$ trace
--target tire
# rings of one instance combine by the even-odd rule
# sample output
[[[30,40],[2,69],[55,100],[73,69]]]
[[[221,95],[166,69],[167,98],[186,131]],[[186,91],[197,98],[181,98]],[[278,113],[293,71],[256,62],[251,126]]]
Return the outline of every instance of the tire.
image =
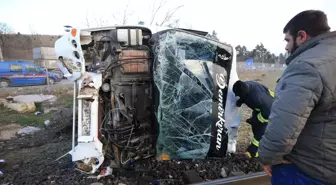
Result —
[[[5,79],[0,79],[0,88],[5,88],[10,86],[10,81]]]
[[[51,72],[59,74],[60,78],[59,82],[60,81],[64,78],[64,75],[62,71],[58,69],[54,69],[56,70],[52,70]]]

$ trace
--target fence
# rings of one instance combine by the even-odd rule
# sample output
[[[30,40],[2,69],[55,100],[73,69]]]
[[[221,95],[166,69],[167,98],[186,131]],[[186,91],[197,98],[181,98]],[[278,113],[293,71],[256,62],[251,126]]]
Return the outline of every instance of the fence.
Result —
[[[250,66],[246,65],[246,63],[244,62],[237,62],[237,70],[238,72],[249,71],[281,71],[285,69],[286,67],[287,66],[281,64],[277,64],[259,63],[254,63]]]

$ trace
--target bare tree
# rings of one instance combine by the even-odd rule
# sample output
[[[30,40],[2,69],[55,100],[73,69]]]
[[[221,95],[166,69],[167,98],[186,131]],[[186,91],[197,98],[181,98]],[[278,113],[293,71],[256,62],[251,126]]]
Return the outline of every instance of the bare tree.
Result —
[[[84,25],[88,28],[90,28],[90,23],[88,13],[87,11],[86,14]]]
[[[180,19],[172,19],[174,18],[174,14],[181,8],[184,6],[182,5],[179,6],[171,10],[169,10],[167,11],[165,16],[164,18],[159,25],[159,26],[163,26],[163,25],[168,23],[172,21],[177,25],[175,26],[178,26],[179,20]]]
[[[0,34],[8,34],[13,33],[13,29],[6,23],[0,22]]]
[[[0,22],[0,46],[2,46],[3,47],[6,41],[8,33],[9,34],[13,34],[14,32],[11,26],[6,23]]]
[[[161,21],[157,21],[159,15],[170,0],[155,0],[152,8],[151,9],[151,15],[149,21],[148,20],[149,25],[153,25],[154,24],[160,26],[164,26],[166,25],[170,27],[178,27],[179,23],[179,19],[174,17],[174,16],[177,12],[179,10],[184,6],[182,5],[175,7],[167,10],[167,11],[164,15],[163,19]],[[128,24],[130,18],[134,15],[135,11],[130,10],[129,6],[130,4],[130,0],[128,0],[128,2],[123,10],[124,11],[116,12],[112,13],[112,18],[114,19],[115,25],[124,25]],[[90,21],[90,17],[87,12],[84,24],[87,27],[91,27],[95,22],[95,26],[99,27],[108,25],[109,23],[106,18],[93,18],[93,21]],[[141,20],[141,22],[139,19],[138,23],[144,24],[145,22]],[[158,3],[156,2],[159,1]]]
[[[155,8],[156,1],[157,0],[155,0],[153,4],[152,13],[151,17],[149,23],[150,21],[150,25],[152,25],[156,17],[158,12],[163,8],[168,1],[169,0],[160,0],[160,2],[158,6],[156,7]]]
[[[107,20],[102,18],[101,16],[99,19],[95,18],[94,19],[95,22],[97,27],[102,27],[107,25],[108,23],[108,21]]]
[[[113,14],[112,15],[112,16],[116,21],[122,25],[126,25],[127,24],[129,19],[134,13],[134,11],[130,11],[129,8],[130,1],[129,0],[125,7],[124,11],[122,13],[118,12],[117,12]]]
[[[82,22],[85,26],[86,27],[88,28],[93,27],[100,27],[108,25],[108,21],[105,19],[101,17],[100,18],[94,17],[96,16],[90,16],[87,11],[86,14],[85,20],[86,21]],[[90,20],[90,17],[92,17],[93,20]]]
[[[14,33],[12,27],[6,23],[2,22],[0,22],[0,60],[1,62],[4,58],[3,57],[3,49],[5,45],[9,38],[8,37],[9,34],[13,34]]]
[[[178,6],[168,10],[165,15],[162,21],[154,23],[159,26],[163,26],[167,24],[170,24],[167,26],[172,26],[172,23],[169,22],[172,22],[179,23],[179,19],[174,19],[174,16],[178,10],[182,8],[185,5],[180,5]],[[150,25],[154,25],[153,24],[157,18],[158,13],[166,6],[169,1],[170,0],[160,0],[159,4],[156,7],[156,0],[155,0],[152,9],[151,13],[152,12],[151,16],[150,21],[149,20]],[[178,25],[177,23],[176,25]]]

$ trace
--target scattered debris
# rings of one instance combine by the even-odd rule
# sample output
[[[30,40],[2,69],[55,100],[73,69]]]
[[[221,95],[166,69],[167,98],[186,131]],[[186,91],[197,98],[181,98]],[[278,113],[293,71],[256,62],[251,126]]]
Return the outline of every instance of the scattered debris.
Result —
[[[224,167],[222,168],[221,169],[221,174],[220,172],[221,177],[226,178],[228,176],[226,171]]]
[[[32,113],[38,110],[35,114],[36,115],[40,115],[42,111],[43,112],[46,113],[50,112],[50,108],[48,108],[48,103],[49,105],[56,101],[56,96],[52,95],[44,95],[40,94],[42,95],[20,95],[12,97],[13,96],[9,96],[5,99],[0,99],[0,103],[4,105],[7,108],[11,109],[20,113]],[[45,106],[47,108],[46,112],[43,111]]]
[[[113,171],[113,169],[112,168],[108,166],[107,168],[106,166],[106,169],[101,170],[101,172],[97,177],[98,180],[103,177],[107,176],[112,175]]]
[[[51,101],[55,101],[57,100],[56,96],[52,95],[45,95],[39,94],[41,95],[32,94],[34,95],[20,95],[12,97],[14,102],[40,102],[49,101],[53,102]]]
[[[4,159],[0,159],[0,163],[4,163],[6,161]],[[3,173],[0,169],[0,175],[3,175]]]
[[[18,112],[21,113],[30,113],[35,112],[36,108],[34,102],[24,102],[16,103],[14,102],[12,103],[5,100],[6,101],[1,100],[3,101],[0,101],[4,106],[5,107]]]
[[[25,127],[21,129],[17,132],[19,135],[29,135],[37,132],[41,130],[42,129],[38,127],[28,126],[26,127]]]
[[[71,159],[70,154],[56,161],[53,160],[70,151],[72,146],[71,142],[72,130],[72,108],[66,108],[55,113],[51,121],[53,123],[45,129],[29,137],[23,138],[19,138],[0,144],[0,156],[7,156],[6,161],[10,160],[16,163],[7,165],[2,169],[4,172],[2,182],[9,182],[15,184],[71,184],[75,182],[78,184],[87,184],[99,182],[105,184],[136,184],[140,181],[144,182],[138,185],[157,184],[162,184],[179,185],[186,184],[182,177],[183,171],[188,171],[195,170],[198,175],[204,181],[222,178],[220,174],[222,166],[226,168],[226,173],[231,175],[231,171],[237,171],[241,170],[246,173],[260,171],[262,171],[262,165],[255,161],[250,159],[246,159],[238,155],[229,156],[226,158],[219,158],[204,160],[159,161],[154,158],[140,161],[131,164],[126,171],[113,169],[113,174],[97,180],[97,176],[94,178],[85,178],[81,172],[75,170],[75,166]],[[103,174],[110,174],[108,167]],[[145,176],[153,178],[144,180]]]
[[[7,102],[12,103],[14,102],[14,100],[12,96],[9,96],[6,98]]]
[[[35,115],[41,115],[41,113],[42,112],[39,111],[35,112]]]
[[[51,121],[49,120],[45,120],[44,123],[47,127],[48,126],[51,124]]]
[[[8,124],[10,125],[6,125],[0,126],[0,140],[9,140],[17,137],[16,133],[22,128],[19,124]]]
[[[43,113],[46,114],[50,113],[52,111],[56,111],[59,109],[56,107],[48,107],[44,106],[43,109]]]

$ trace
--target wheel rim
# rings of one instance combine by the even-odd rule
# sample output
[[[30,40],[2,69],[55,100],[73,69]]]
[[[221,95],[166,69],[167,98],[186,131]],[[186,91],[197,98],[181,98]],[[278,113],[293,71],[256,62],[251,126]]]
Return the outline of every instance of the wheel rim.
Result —
[[[61,80],[63,77],[63,73],[59,70],[54,70],[51,72],[56,73],[60,76]]]
[[[49,80],[49,84],[53,85],[54,84],[54,80],[50,79]]]
[[[1,81],[0,84],[1,87],[8,87],[9,85],[9,83],[5,81]]]

